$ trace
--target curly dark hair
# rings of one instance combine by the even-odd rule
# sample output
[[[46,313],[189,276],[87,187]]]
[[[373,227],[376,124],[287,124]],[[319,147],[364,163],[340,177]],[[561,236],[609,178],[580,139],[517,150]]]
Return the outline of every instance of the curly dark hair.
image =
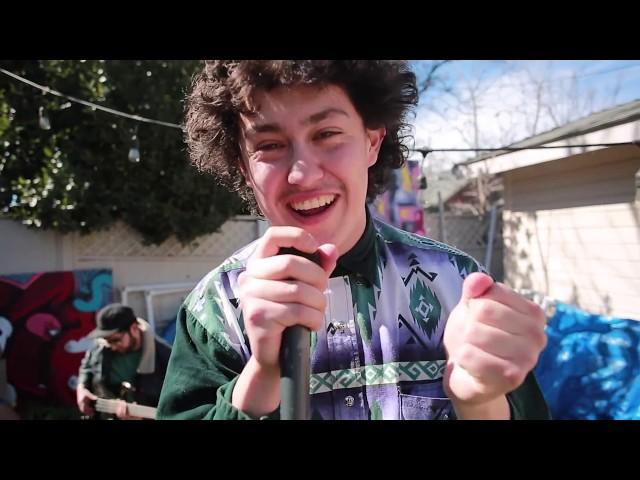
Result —
[[[386,127],[386,135],[382,143],[377,162],[369,168],[367,198],[370,202],[389,185],[392,170],[402,166],[409,151],[404,142],[411,137],[406,117],[418,100],[416,78],[406,61],[354,60],[206,60],[204,69],[194,77],[192,89],[186,100],[186,139],[192,163],[201,171],[211,173],[223,184],[240,195],[253,213],[260,213],[253,192],[246,183],[240,169],[239,126],[239,113],[254,111],[253,98],[257,90],[267,91],[281,86],[304,85],[336,85],[343,88],[361,117],[366,128],[372,129]]]

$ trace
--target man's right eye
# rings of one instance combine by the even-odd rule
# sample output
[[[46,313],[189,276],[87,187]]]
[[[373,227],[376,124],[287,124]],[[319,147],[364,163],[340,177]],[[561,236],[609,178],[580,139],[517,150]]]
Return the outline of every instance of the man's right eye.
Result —
[[[260,145],[257,148],[258,151],[270,151],[275,150],[282,147],[282,144],[273,142],[272,143],[268,143]]]

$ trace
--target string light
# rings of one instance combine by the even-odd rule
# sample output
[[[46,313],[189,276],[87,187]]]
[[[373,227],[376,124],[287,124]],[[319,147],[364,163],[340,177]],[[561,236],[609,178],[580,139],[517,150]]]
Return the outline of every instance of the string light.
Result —
[[[140,152],[140,147],[138,137],[138,130],[137,125],[134,128],[133,134],[131,138],[131,146],[128,153],[128,160],[133,163],[139,163],[141,155]]]
[[[62,93],[45,86],[40,85],[16,74],[1,68],[0,72],[17,80],[39,89],[45,93],[48,93],[65,98],[72,102],[81,104],[95,109],[141,122],[150,123],[168,127],[180,129],[184,131],[184,126],[126,113],[68,95]],[[603,147],[608,147],[628,145],[635,145],[640,147],[640,141],[635,141],[625,142],[569,145],[543,146],[483,148],[423,148],[409,149],[412,151],[421,153],[423,163],[427,154],[433,152],[506,152],[526,150],[562,148]],[[136,133],[132,138],[133,144],[129,151],[129,159],[135,162],[139,161],[140,157],[139,145]],[[51,127],[50,122],[43,107],[39,108],[39,123],[40,127],[48,131]],[[423,182],[421,177],[420,181],[421,187],[424,182],[426,189],[426,177]],[[63,104],[64,108],[68,107],[68,104]]]
[[[51,126],[50,121],[47,115],[43,106],[40,106],[38,110],[39,122],[39,127],[44,130],[50,130]]]
[[[183,126],[176,124],[157,120],[137,115],[133,115],[84,100],[68,95],[64,94],[49,87],[38,84],[18,75],[4,69],[0,67],[0,72],[17,80],[39,89],[44,92],[64,98],[72,102],[80,104],[115,115],[138,121],[139,122],[150,123],[177,129],[183,130]]]
[[[132,138],[132,143],[133,141],[131,148],[129,149],[128,158],[130,162],[135,163],[139,163],[140,161],[140,154],[139,143],[137,137],[137,135],[133,135]]]

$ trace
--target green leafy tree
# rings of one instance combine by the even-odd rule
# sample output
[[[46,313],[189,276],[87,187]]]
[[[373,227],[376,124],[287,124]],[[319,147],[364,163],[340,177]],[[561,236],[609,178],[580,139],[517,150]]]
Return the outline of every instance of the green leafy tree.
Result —
[[[215,183],[213,177],[199,173],[189,162],[181,129],[135,121],[71,102],[0,74],[0,214],[34,228],[86,233],[106,228],[120,219],[142,234],[145,243],[160,243],[173,234],[185,244],[200,235],[216,231],[232,215],[243,212],[240,200]],[[125,112],[177,124],[182,123],[185,96],[193,75],[200,67],[199,61],[134,61],[96,60],[78,61],[0,61],[2,68],[68,95]],[[135,144],[134,135],[139,143],[140,161],[130,161],[128,151]],[[51,129],[41,129],[39,110],[50,120]]]

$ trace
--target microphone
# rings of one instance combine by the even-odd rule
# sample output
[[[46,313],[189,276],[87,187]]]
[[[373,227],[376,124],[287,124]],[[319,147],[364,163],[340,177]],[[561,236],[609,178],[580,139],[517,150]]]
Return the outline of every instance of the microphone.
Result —
[[[309,392],[310,370],[310,330],[300,324],[284,329],[280,353],[281,379],[281,395],[280,416],[282,420],[305,420],[310,418],[310,397]],[[287,254],[297,255],[309,259],[320,266],[320,255],[317,251],[311,254],[303,252],[291,247],[284,247],[279,250],[278,255]]]

